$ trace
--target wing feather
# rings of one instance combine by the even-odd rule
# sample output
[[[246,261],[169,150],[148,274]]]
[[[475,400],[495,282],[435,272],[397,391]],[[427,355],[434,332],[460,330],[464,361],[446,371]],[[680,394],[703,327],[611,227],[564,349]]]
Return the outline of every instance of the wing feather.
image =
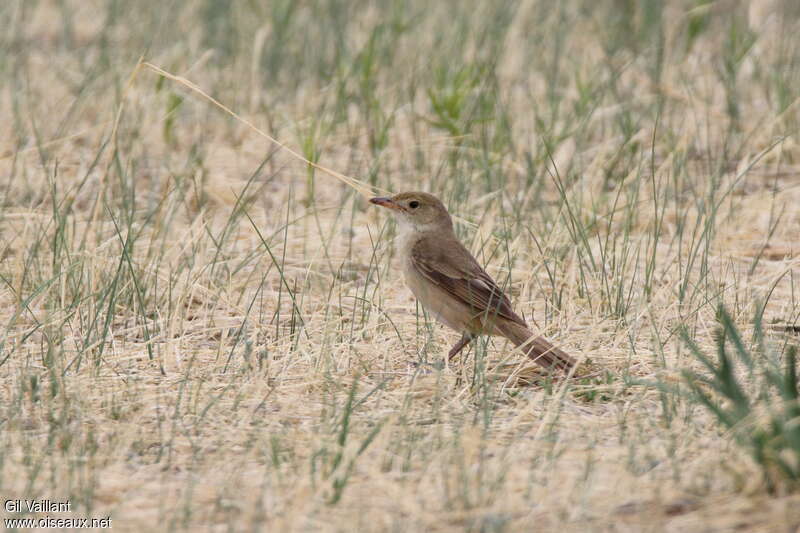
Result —
[[[452,245],[446,249],[431,242],[427,239],[421,239],[412,247],[411,260],[414,268],[424,277],[475,311],[475,315],[499,316],[524,325],[524,321],[513,311],[509,299],[466,249],[456,241],[452,241],[456,246]]]

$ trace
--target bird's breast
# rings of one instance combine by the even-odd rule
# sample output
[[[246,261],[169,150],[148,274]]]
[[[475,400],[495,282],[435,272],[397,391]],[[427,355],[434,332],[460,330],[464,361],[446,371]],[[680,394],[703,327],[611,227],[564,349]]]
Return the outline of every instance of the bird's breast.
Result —
[[[467,306],[422,275],[413,264],[409,255],[404,256],[403,270],[405,281],[407,286],[427,312],[439,322],[459,332],[469,331],[475,333],[480,332],[483,328],[480,320],[476,320],[475,313]]]

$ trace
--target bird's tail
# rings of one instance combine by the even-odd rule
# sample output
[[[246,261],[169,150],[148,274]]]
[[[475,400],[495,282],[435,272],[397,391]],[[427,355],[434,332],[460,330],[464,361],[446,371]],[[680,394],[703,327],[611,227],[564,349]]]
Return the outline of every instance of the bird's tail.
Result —
[[[528,357],[541,366],[551,369],[567,372],[575,366],[576,360],[542,336],[537,336],[529,329],[523,325],[508,321],[497,325],[500,332],[525,352]]]

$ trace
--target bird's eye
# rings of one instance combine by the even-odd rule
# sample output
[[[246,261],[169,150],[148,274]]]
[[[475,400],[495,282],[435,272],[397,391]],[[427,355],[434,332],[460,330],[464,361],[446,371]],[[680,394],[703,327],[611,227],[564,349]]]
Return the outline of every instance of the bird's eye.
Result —
[[[409,207],[413,209],[414,209],[418,208],[420,204],[419,203],[418,201],[412,201],[410,202],[409,203]]]

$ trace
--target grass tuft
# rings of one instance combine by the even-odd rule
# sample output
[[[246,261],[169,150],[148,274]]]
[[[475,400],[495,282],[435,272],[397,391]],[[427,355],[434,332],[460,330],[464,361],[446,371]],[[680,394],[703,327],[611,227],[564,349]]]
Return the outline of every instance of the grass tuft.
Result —
[[[711,375],[687,370],[684,377],[698,401],[713,413],[718,423],[731,433],[737,443],[746,449],[760,468],[770,492],[800,488],[800,384],[797,373],[797,346],[788,346],[782,365],[773,351],[767,348],[761,323],[756,321],[754,335],[757,341],[752,349],[747,346],[728,312],[721,306],[718,313],[720,325],[716,333],[717,355],[716,360],[709,359],[684,332],[684,339],[694,354]]]

